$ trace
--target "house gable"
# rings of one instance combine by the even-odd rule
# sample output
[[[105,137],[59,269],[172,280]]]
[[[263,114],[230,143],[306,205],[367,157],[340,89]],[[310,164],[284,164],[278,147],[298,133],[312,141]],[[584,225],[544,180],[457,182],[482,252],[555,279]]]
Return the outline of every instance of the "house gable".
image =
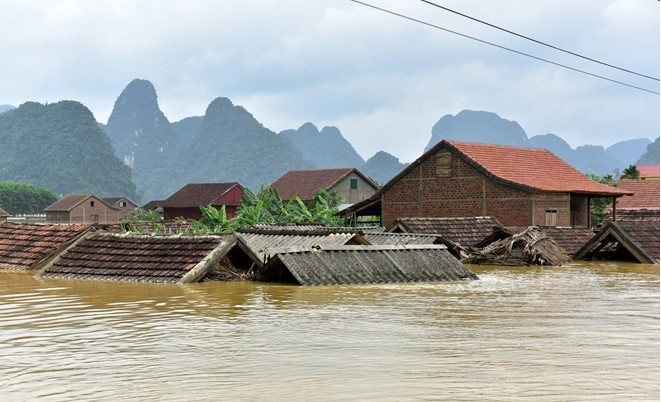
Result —
[[[324,190],[328,191],[335,190],[348,203],[355,203],[371,197],[380,187],[374,182],[355,168],[336,168],[332,169],[300,170],[290,171],[286,173],[270,185],[270,188],[275,189],[283,200],[288,201],[296,195],[304,201],[312,201],[316,192],[320,190]]]

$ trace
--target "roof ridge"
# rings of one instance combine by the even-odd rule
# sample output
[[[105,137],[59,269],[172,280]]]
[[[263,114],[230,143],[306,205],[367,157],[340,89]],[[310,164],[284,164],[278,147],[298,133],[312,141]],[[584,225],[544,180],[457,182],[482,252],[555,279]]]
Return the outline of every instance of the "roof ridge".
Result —
[[[494,147],[511,149],[534,150],[543,151],[547,152],[552,153],[551,151],[546,148],[541,147],[525,146],[519,145],[497,144],[488,143],[484,142],[468,141],[454,140],[448,140],[446,139],[442,140],[450,144],[461,144]]]

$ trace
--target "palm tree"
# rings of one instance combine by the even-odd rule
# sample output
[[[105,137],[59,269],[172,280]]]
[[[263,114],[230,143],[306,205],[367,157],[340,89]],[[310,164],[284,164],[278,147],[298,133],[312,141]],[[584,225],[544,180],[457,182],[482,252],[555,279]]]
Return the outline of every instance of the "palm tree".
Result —
[[[619,179],[631,179],[635,180],[640,178],[640,172],[637,170],[636,165],[629,165],[622,173],[622,174]]]

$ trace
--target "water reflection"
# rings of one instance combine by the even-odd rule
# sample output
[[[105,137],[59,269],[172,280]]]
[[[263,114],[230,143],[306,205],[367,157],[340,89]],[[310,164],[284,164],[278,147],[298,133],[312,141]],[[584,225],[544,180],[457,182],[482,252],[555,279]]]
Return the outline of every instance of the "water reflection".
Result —
[[[308,287],[254,283],[205,283],[186,286],[35,279],[26,273],[0,273],[0,388],[4,400],[274,400],[278,401],[453,400],[561,401],[572,400],[659,400],[659,269],[658,265],[581,263],[559,268],[536,268],[472,266],[481,280],[455,283],[420,283],[359,286]]]

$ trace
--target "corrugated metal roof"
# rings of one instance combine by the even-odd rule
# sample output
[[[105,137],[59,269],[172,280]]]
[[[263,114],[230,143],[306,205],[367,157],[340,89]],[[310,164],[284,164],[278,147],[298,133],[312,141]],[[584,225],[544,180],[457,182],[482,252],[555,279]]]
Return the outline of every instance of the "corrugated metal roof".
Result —
[[[281,249],[285,247],[300,247],[308,249],[316,246],[329,247],[345,245],[349,243],[357,244],[364,243],[359,234],[355,233],[333,233],[312,235],[310,234],[275,234],[253,233],[237,232],[236,235],[250,250],[258,260],[263,262],[265,254],[272,249]]]
[[[406,233],[376,232],[368,232],[364,234],[365,239],[374,245],[412,245],[435,244],[438,238],[438,235],[428,234]]]
[[[292,282],[302,285],[326,285],[428,281],[456,281],[479,278],[453,257],[443,245],[398,246],[345,246],[322,249],[302,249],[274,250],[267,265],[261,270],[262,280]]]

